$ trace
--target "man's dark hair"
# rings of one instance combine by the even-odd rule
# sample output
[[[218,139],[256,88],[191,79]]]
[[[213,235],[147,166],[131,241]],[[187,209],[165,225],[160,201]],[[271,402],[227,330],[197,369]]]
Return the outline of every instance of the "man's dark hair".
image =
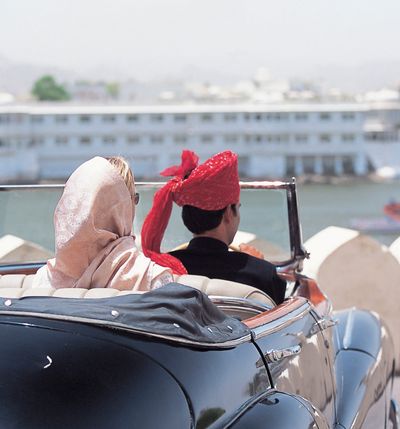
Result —
[[[213,229],[219,226],[222,220],[223,215],[227,207],[219,210],[205,210],[189,205],[184,205],[182,208],[182,219],[184,224],[188,230],[194,234],[200,234]],[[235,214],[236,212],[236,207],[233,203],[231,206]]]

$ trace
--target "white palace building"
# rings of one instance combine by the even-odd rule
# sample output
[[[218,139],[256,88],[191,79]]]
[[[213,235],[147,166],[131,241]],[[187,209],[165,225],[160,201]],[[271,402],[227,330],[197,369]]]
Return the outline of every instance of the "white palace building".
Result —
[[[64,179],[82,162],[96,155],[107,156],[118,154],[126,157],[133,167],[136,176],[140,178],[156,178],[159,172],[168,166],[179,163],[182,149],[193,149],[203,160],[215,153],[228,149],[238,153],[240,174],[244,178],[280,178],[307,175],[326,175],[333,176],[350,175],[363,176],[375,169],[389,165],[400,166],[400,102],[376,103],[353,103],[267,104],[199,105],[193,104],[144,106],[52,104],[0,105],[0,183]]]

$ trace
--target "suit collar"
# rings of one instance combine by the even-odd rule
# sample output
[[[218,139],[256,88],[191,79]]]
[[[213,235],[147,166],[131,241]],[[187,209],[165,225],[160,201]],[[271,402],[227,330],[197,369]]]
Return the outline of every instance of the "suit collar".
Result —
[[[228,247],[224,242],[214,238],[208,237],[195,237],[190,241],[188,245],[188,249],[201,249],[212,250],[227,251]]]

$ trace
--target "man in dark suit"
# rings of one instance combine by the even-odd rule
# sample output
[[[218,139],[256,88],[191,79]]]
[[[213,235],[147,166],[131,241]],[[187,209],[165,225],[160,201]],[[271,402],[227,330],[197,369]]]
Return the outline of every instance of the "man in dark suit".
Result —
[[[203,210],[193,206],[185,205],[182,209],[182,218],[185,225],[194,235],[187,248],[170,252],[170,254],[181,261],[189,274],[203,275],[212,278],[217,278],[234,281],[250,285],[264,291],[278,304],[283,301],[287,282],[279,278],[274,265],[260,258],[244,252],[229,251],[229,246],[232,242],[238,228],[240,219],[240,203],[229,205],[224,209],[213,211]],[[243,250],[254,253],[254,249],[249,246],[243,246]]]
[[[286,282],[279,278],[274,265],[259,257],[253,256],[256,250],[242,247],[240,252],[230,252],[228,249],[238,229],[240,220],[240,189],[238,171],[237,155],[229,151],[221,152],[198,166],[198,156],[190,151],[183,151],[181,165],[169,168],[160,174],[174,177],[156,193],[152,207],[144,222],[142,229],[142,246],[144,254],[159,264],[170,268],[177,274],[189,273],[239,282],[253,286],[265,292],[278,304],[284,300]],[[187,248],[166,254],[160,253],[160,245],[169,220],[173,202],[182,207],[182,217],[185,225],[194,235]]]

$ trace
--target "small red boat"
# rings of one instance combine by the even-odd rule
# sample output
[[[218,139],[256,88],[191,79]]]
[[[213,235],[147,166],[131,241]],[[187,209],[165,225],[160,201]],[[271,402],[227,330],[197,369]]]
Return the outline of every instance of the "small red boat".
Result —
[[[395,221],[400,221],[400,202],[392,202],[385,205],[383,210],[385,214]]]
[[[383,211],[386,217],[374,218],[358,218],[350,220],[350,226],[353,228],[363,232],[381,233],[388,234],[396,234],[400,232],[400,202],[390,202],[383,206]]]

